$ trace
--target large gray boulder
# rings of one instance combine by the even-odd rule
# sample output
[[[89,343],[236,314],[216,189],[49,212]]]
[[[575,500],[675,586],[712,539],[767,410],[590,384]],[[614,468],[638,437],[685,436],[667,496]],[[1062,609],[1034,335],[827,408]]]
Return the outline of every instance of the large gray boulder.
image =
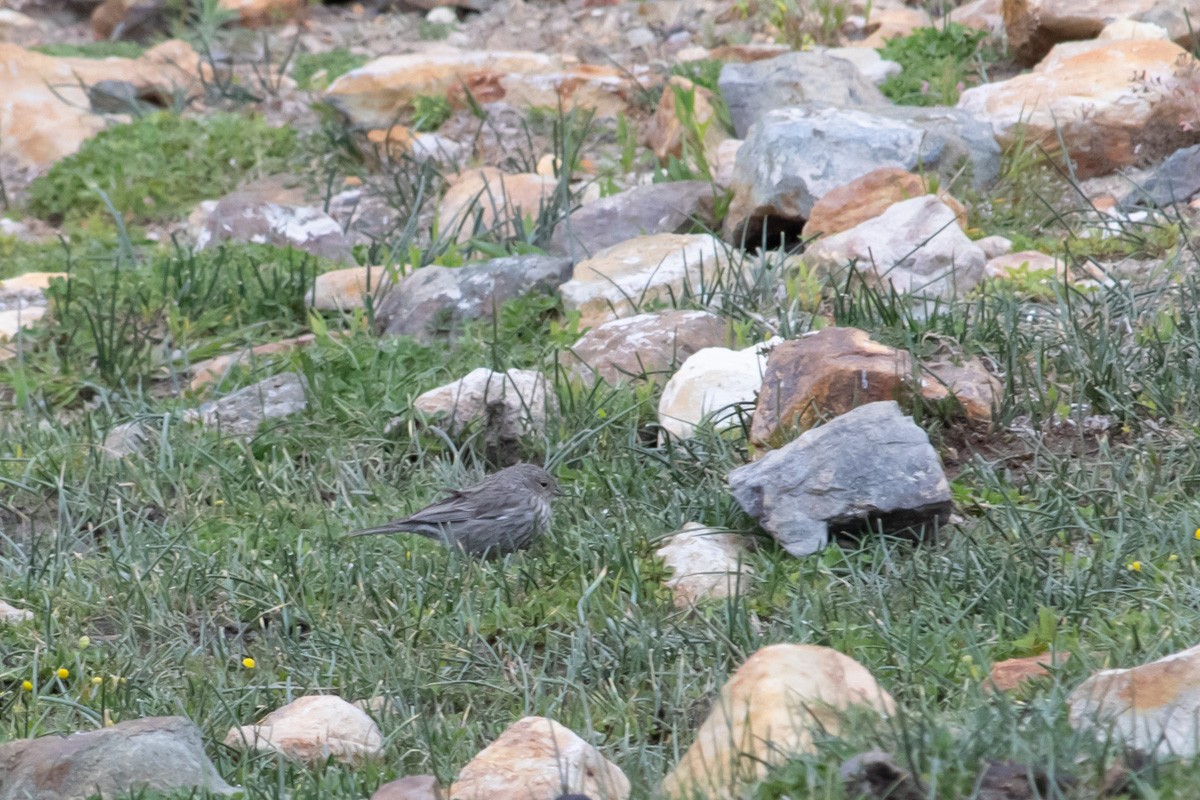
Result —
[[[566,258],[529,255],[500,258],[479,264],[455,268],[427,266],[417,270],[403,280],[380,301],[375,316],[380,334],[412,336],[423,341],[431,341],[440,333],[453,331],[468,320],[489,319],[506,301],[534,293],[550,294],[571,277],[572,261]]]
[[[735,500],[793,556],[806,556],[824,549],[831,533],[880,523],[886,531],[947,520],[952,506],[950,489],[938,456],[924,431],[892,401],[868,403],[805,433],[787,445],[729,473],[728,480]]]
[[[821,103],[840,108],[859,108],[890,105],[889,101],[873,83],[864,77],[856,66],[849,61],[821,51],[787,53],[772,59],[747,63],[727,63],[721,70],[718,85],[729,109],[737,137],[744,138],[752,125],[767,113],[776,109],[812,102]]]
[[[209,760],[203,749],[200,732],[192,722],[183,717],[151,717],[121,723],[108,728],[65,736],[47,736],[0,744],[0,800],[85,800],[98,796],[110,798],[148,792],[169,793],[199,790],[210,794],[227,795],[235,793],[235,789],[226,783]]]

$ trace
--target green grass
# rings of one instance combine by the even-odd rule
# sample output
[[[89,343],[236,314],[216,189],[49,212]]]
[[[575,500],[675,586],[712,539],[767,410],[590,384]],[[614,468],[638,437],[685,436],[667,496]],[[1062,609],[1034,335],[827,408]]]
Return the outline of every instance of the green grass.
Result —
[[[104,131],[86,142],[78,152],[54,164],[47,174],[36,179],[29,187],[29,210],[36,216],[52,221],[95,225],[109,214],[98,189],[106,193],[115,209],[129,222],[163,221],[188,212],[199,200],[220,197],[249,176],[281,170],[296,148],[296,134],[287,128],[272,128],[259,118],[227,114],[213,114],[200,121],[160,112]]]
[[[78,44],[45,44],[35,46],[29,49],[48,55],[58,57],[72,57],[102,59],[111,57],[132,58],[139,58],[147,48],[143,45],[136,42],[122,41],[97,41]]]
[[[889,40],[879,51],[883,58],[899,63],[903,69],[901,73],[888,78],[880,87],[882,92],[897,104],[922,106],[943,105],[955,106],[962,90],[979,82],[980,65],[985,54],[982,44],[986,34],[955,23],[949,23],[941,28],[921,28],[906,36]]]
[[[338,48],[322,53],[300,53],[293,58],[292,76],[301,89],[313,90],[325,88],[341,75],[363,66],[369,60],[364,56],[354,54],[344,48]],[[314,78],[320,71],[325,73],[318,83],[314,83]]]

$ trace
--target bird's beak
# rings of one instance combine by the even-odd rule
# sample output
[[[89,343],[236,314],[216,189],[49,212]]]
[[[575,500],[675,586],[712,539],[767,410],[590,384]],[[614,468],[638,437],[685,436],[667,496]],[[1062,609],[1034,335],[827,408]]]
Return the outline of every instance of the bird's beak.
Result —
[[[554,496],[559,497],[567,496],[568,492],[559,487],[555,487],[552,493]]]

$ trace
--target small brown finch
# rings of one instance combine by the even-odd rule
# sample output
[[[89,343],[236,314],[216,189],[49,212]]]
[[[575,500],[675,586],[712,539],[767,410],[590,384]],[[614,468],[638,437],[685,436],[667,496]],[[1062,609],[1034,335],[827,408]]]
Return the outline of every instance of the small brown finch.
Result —
[[[451,495],[420,510],[410,516],[376,527],[353,532],[347,536],[357,536],[405,532],[418,534],[441,542],[447,546],[456,546],[473,556],[496,556],[530,547],[534,540],[548,529],[551,517],[551,497],[561,494],[554,478],[539,466],[523,463],[508,467],[489,476],[475,486],[462,490],[451,490]]]

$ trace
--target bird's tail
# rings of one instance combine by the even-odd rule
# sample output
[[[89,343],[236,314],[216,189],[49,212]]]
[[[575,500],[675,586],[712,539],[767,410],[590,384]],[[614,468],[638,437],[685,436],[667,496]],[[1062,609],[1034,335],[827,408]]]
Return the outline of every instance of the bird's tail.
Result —
[[[439,537],[431,531],[423,530],[416,523],[409,527],[406,520],[400,520],[380,526],[353,531],[345,534],[343,538],[351,538],[363,536],[402,533],[412,533],[435,539]]]

